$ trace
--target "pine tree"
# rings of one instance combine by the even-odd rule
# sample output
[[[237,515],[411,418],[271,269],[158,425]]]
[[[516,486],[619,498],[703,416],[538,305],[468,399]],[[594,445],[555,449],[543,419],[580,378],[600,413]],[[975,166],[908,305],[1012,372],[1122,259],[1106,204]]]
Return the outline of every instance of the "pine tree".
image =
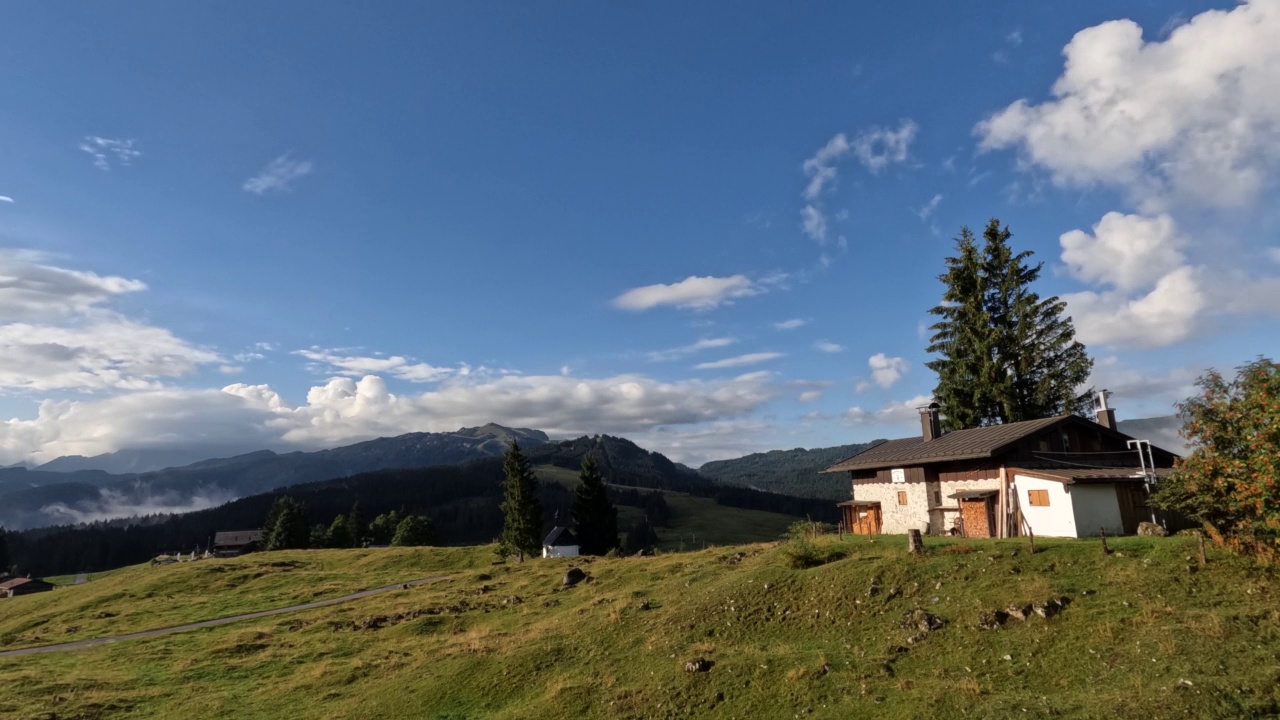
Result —
[[[288,496],[282,496],[276,500],[269,516],[275,519],[268,532],[264,530],[267,550],[300,549],[309,547],[310,533],[305,512],[301,505]]]
[[[352,547],[361,547],[367,534],[368,529],[362,514],[358,500],[353,506],[347,517],[347,524],[353,539]]]
[[[942,319],[931,327],[934,333],[927,351],[942,356],[925,364],[937,373],[939,380],[933,396],[943,409],[943,428],[949,431],[982,425],[995,409],[995,397],[990,391],[987,379],[991,373],[991,326],[985,305],[981,255],[972,232],[965,226],[956,240],[957,256],[946,258],[947,272],[938,277],[946,287],[942,304],[929,311]]]
[[[422,515],[410,515],[401,520],[395,531],[391,544],[398,547],[428,546],[435,544],[435,529],[430,519]]]
[[[369,524],[368,536],[371,543],[377,545],[386,545],[391,543],[399,525],[403,519],[399,512],[393,510],[386,514],[379,515]]]
[[[501,506],[504,518],[503,528],[499,541],[499,553],[503,556],[517,555],[521,563],[526,555],[536,555],[541,547],[542,515],[540,503],[537,496],[538,481],[528,461],[523,454],[517,442],[513,440],[504,458],[504,472],[506,479],[504,489],[504,500]]]
[[[342,515],[337,515],[329,527],[327,534],[327,547],[334,548],[351,548],[355,546],[355,542],[348,519]]]
[[[8,548],[7,533],[4,528],[0,525],[0,575],[8,572],[11,566],[11,560]]]
[[[1090,391],[1079,392],[1093,368],[1084,346],[1075,339],[1074,326],[1060,297],[1042,298],[1030,288],[1042,271],[1042,263],[1028,264],[1032,251],[1014,253],[1009,244],[1012,233],[993,218],[984,230],[984,244],[980,251],[967,227],[957,240],[958,256],[947,258],[948,272],[939,277],[946,286],[942,304],[930,311],[943,319],[936,323],[928,351],[942,356],[926,364],[940,376],[934,398],[942,407],[944,427],[948,430],[1042,418],[1084,410]]]
[[[587,453],[583,459],[580,474],[580,484],[576,489],[571,514],[575,525],[574,530],[580,545],[580,553],[588,555],[603,555],[618,546],[617,509],[610,503],[604,481],[593,455]]]

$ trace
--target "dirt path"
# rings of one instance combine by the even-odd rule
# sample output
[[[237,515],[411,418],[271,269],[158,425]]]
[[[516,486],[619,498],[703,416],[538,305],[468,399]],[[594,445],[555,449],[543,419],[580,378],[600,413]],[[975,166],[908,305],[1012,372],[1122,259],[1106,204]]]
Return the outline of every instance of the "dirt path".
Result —
[[[0,658],[40,653],[78,650],[128,640],[144,638],[219,626],[246,620],[323,607],[441,580],[448,576],[435,576],[362,591],[342,596],[291,606],[242,614],[170,627],[137,632],[114,636],[55,644],[0,651]]]

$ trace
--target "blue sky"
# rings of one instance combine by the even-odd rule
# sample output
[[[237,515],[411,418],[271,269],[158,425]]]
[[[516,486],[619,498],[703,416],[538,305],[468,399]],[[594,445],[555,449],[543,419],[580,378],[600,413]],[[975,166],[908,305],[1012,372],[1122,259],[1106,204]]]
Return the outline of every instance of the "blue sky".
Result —
[[[1166,414],[1205,367],[1228,368],[1276,349],[1280,280],[1275,183],[1280,164],[1280,105],[1272,101],[1280,52],[1280,11],[1274,0],[1239,5],[1202,3],[776,4],[415,4],[386,9],[327,3],[13,5],[0,29],[0,320],[0,463],[171,443],[230,449],[320,447],[383,435],[494,422],[536,426],[558,435],[617,432],[691,463],[773,447],[820,446],[909,433],[932,387],[923,329],[942,289],[936,278],[958,228],[998,216],[1046,266],[1040,292],[1064,296],[1123,418]]]

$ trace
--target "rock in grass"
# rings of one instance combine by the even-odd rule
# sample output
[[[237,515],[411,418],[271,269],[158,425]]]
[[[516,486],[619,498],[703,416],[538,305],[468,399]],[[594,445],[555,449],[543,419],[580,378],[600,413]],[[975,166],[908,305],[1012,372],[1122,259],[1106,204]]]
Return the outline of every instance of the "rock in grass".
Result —
[[[1021,605],[1014,605],[1012,604],[1007,607],[1005,611],[1009,617],[1019,620],[1026,620],[1030,615],[1033,609],[1029,606]]]
[[[702,658],[696,658],[685,663],[685,671],[691,673],[697,673],[708,672],[713,666],[715,662]]]
[[[1139,523],[1137,530],[1138,536],[1160,537],[1164,537],[1168,535],[1167,529],[1155,523],[1145,521]]]
[[[979,629],[988,630],[993,630],[1000,629],[1010,616],[1005,612],[997,610],[993,612],[983,612],[979,614],[977,625]]]
[[[587,574],[579,568],[573,567],[566,572],[563,578],[562,584],[565,586],[572,586],[581,582],[587,578]]]

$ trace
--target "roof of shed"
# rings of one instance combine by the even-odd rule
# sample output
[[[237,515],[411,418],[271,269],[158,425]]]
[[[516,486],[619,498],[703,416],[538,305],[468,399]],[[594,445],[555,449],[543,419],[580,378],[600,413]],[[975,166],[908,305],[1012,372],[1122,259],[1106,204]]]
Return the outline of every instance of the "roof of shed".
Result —
[[[240,531],[227,531],[215,533],[214,542],[214,546],[232,546],[245,545],[254,542],[258,542],[262,540],[263,530],[242,530]]]
[[[0,582],[0,589],[7,590],[30,583],[36,583],[46,585],[53,585],[44,580],[22,577],[21,577],[8,580],[4,582]]]
[[[1048,468],[1036,468],[1014,467],[1008,469],[1011,475],[1020,474],[1067,483],[1076,483],[1128,481],[1142,481],[1147,477],[1140,466],[1130,467],[1098,468],[1064,468],[1060,467]],[[1154,470],[1157,477],[1164,477],[1175,471],[1173,468],[1158,468]]]
[[[543,546],[564,546],[579,545],[578,541],[568,528],[560,526],[555,526],[543,542]]]

